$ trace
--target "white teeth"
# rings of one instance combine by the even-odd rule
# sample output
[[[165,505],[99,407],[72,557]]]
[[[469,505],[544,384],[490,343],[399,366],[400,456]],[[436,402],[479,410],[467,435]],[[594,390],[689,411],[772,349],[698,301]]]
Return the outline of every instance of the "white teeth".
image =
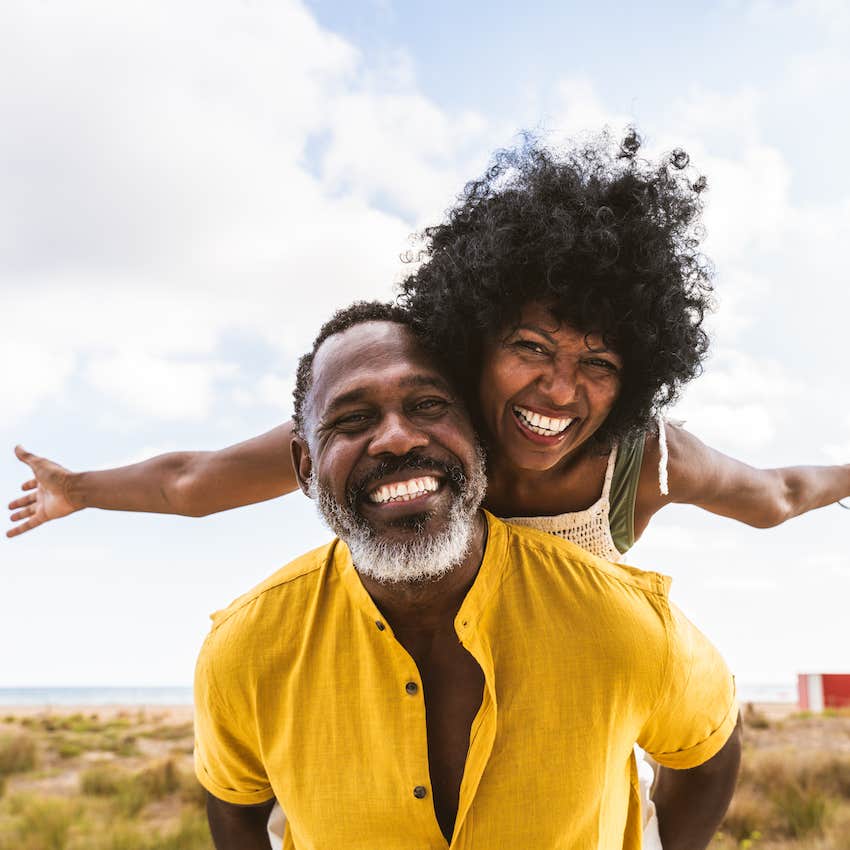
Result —
[[[543,436],[554,436],[559,434],[566,430],[573,420],[572,418],[564,419],[547,417],[525,408],[514,405],[512,410],[530,430]]]
[[[436,491],[439,487],[439,481],[434,476],[426,476],[420,478],[412,479],[402,482],[396,482],[379,487],[368,496],[371,502],[380,504],[395,501],[409,501],[427,493]]]

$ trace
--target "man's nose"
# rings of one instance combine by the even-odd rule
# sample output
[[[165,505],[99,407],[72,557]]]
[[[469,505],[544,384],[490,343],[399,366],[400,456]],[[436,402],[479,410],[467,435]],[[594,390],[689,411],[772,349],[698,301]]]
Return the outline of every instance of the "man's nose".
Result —
[[[376,456],[387,454],[402,456],[414,449],[427,446],[430,441],[429,436],[412,422],[408,417],[401,413],[389,413],[382,418],[369,445],[369,456]]]

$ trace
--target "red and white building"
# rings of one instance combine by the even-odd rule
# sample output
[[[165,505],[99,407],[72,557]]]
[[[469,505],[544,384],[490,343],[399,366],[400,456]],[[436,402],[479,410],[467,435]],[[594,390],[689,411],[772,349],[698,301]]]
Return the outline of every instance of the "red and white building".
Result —
[[[819,712],[827,708],[835,708],[850,707],[850,674],[839,674],[812,673],[798,675],[798,697],[800,709],[815,712]]]

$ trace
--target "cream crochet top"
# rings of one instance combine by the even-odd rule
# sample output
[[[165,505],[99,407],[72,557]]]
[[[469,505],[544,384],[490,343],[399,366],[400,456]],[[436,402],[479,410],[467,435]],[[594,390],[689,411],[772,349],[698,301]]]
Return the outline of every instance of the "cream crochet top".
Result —
[[[613,562],[618,562],[625,556],[617,548],[612,538],[609,519],[611,507],[610,499],[611,487],[619,445],[615,443],[609,455],[602,492],[598,500],[585,510],[552,516],[510,517],[506,521],[547,532],[568,540],[597,556]],[[662,494],[668,494],[667,471],[668,454],[664,421],[658,418],[659,445],[661,454],[659,465],[659,489]]]

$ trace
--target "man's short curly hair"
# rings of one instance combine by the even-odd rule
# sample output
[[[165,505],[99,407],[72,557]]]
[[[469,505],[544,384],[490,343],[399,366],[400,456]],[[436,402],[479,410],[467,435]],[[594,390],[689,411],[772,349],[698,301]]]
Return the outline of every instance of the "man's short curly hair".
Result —
[[[682,385],[698,374],[709,344],[702,322],[711,304],[711,266],[699,252],[701,201],[706,179],[690,177],[688,155],[679,149],[653,164],[637,156],[642,142],[633,128],[617,146],[606,133],[565,153],[556,152],[528,136],[518,148],[497,152],[484,176],[468,184],[443,223],[423,230],[421,252],[407,259],[425,260],[402,284],[400,300],[432,346],[451,353],[456,379],[475,409],[485,342],[501,338],[517,326],[523,306],[533,301],[546,305],[557,319],[588,333],[598,333],[624,360],[622,388],[616,404],[596,436],[605,444],[627,433],[646,429],[659,410],[675,400]]]
[[[410,316],[406,311],[391,303],[358,301],[345,308],[338,310],[321,328],[313,342],[311,350],[300,358],[296,373],[296,382],[293,394],[294,409],[293,420],[295,433],[306,440],[305,427],[306,404],[313,381],[312,366],[318,349],[328,338],[365,322],[382,321],[392,322],[412,327]]]

